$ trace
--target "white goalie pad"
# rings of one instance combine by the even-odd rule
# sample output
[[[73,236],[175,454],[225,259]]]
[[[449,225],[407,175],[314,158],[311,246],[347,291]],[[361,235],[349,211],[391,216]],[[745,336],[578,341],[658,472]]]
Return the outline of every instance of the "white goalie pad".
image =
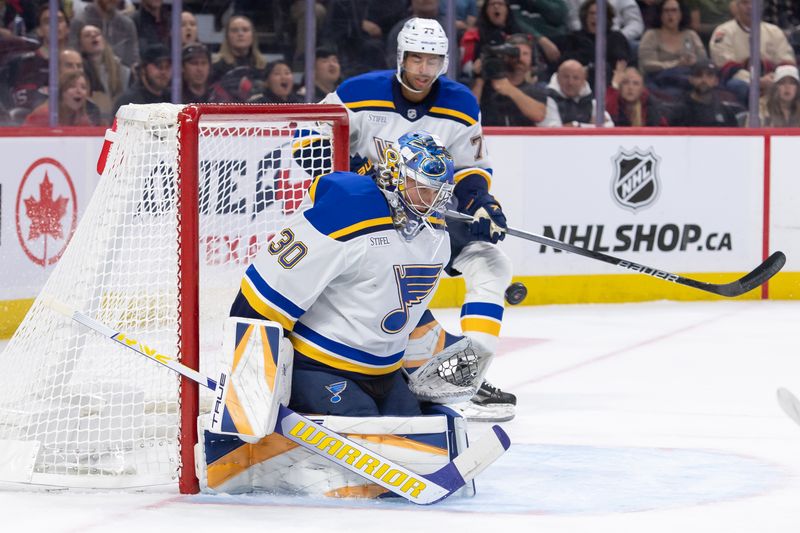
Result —
[[[208,424],[208,415],[202,415],[198,421],[199,442],[196,446],[196,470],[202,492],[236,494],[260,492],[320,497],[373,498],[391,495],[386,489],[290,441],[276,432],[255,443],[247,443],[233,436],[217,435],[203,430]],[[314,421],[381,455],[422,474],[431,473],[442,467],[467,448],[466,422],[449,409],[441,406],[437,412],[444,413],[417,417],[340,417],[336,416],[314,417]],[[464,496],[474,496],[474,483],[468,483],[460,494]]]
[[[231,317],[224,322],[222,364],[214,407],[208,429],[217,434],[235,435],[248,442],[256,442],[273,431],[278,413],[279,405],[288,405],[291,391],[291,380],[293,361],[293,350],[290,342],[283,338],[283,327],[272,321]]]
[[[474,396],[482,382],[492,358],[493,353],[467,336],[457,342],[445,348],[409,375],[409,387],[418,399],[442,404],[463,402],[467,401]]]

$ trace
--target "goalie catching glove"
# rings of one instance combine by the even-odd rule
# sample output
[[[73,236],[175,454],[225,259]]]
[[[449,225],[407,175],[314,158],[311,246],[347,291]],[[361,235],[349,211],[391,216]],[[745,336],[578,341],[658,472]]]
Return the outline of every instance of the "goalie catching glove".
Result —
[[[409,380],[408,384],[409,388],[419,400],[442,404],[463,402],[468,400],[474,396],[481,384],[493,354],[478,343],[467,337],[463,337],[457,342],[447,347],[415,370],[406,370]]]

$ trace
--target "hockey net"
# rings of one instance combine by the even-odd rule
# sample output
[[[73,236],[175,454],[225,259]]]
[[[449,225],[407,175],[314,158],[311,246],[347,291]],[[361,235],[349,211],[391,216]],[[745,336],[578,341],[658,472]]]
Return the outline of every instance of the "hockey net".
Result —
[[[211,376],[216,372],[216,355],[220,349],[222,325],[247,265],[287,217],[298,210],[313,176],[348,166],[347,120],[344,108],[327,105],[154,105],[123,107],[119,112],[103,175],[66,252],[0,358],[0,481],[55,486],[99,488],[150,486],[179,482],[181,492],[197,492],[193,455],[197,415],[210,407],[212,395],[168,370],[53,312],[47,301],[60,301]],[[309,149],[292,152],[298,147],[297,134],[310,129],[330,139],[332,150]]]

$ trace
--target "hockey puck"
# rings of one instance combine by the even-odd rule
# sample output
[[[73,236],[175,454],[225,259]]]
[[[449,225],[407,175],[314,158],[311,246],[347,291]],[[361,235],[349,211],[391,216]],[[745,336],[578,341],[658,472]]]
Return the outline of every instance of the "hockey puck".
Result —
[[[516,305],[520,303],[524,300],[527,295],[527,288],[523,283],[519,282],[514,282],[508,286],[505,292],[505,300],[511,305]]]

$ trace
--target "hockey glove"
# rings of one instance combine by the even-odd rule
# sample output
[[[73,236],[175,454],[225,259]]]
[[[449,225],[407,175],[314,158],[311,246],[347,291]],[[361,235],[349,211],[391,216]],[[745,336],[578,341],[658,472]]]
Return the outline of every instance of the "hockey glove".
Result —
[[[473,221],[470,228],[471,235],[479,240],[487,241],[495,243],[505,238],[507,223],[506,218],[499,204],[492,195],[484,193],[484,194],[477,196],[467,210],[467,214],[473,215]]]

